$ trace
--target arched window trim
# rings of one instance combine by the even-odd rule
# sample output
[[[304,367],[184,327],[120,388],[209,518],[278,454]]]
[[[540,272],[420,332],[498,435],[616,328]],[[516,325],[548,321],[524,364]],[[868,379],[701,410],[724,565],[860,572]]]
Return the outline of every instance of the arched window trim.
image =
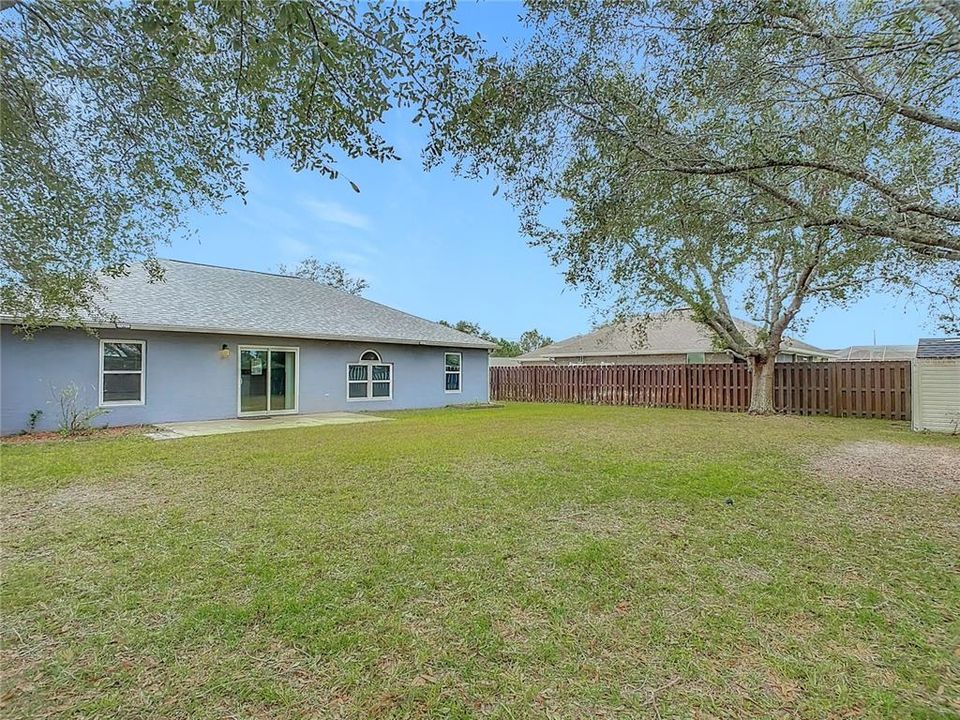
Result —
[[[347,363],[347,402],[364,401],[391,400],[393,395],[394,365],[390,362],[384,362],[380,353],[372,349],[367,349],[361,353],[357,362]],[[373,355],[376,359],[365,359],[369,355]]]

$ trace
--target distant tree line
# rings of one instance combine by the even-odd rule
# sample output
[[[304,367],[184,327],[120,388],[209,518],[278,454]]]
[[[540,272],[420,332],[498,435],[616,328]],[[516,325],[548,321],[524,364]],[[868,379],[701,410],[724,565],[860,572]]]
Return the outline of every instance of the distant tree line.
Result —
[[[452,323],[445,320],[439,320],[440,324],[483,339],[496,344],[497,348],[491,353],[495,357],[515,357],[553,343],[551,338],[534,329],[523,332],[516,341],[501,337],[497,337],[482,328],[478,323],[462,320]]]

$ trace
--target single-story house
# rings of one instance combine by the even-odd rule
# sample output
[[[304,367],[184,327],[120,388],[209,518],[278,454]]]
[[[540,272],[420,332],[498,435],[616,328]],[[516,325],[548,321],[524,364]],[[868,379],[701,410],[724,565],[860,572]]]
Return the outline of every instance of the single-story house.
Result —
[[[28,339],[16,332],[16,318],[0,316],[0,433],[9,434],[29,428],[33,415],[36,429],[57,429],[60,419],[60,397],[75,387],[84,406],[109,411],[95,420],[97,424],[123,425],[352,410],[389,410],[488,402],[488,356],[492,343],[363,298],[301,278],[162,259],[163,282],[151,282],[144,267],[137,265],[124,277],[104,280],[105,299],[100,306],[114,321],[90,324],[94,332],[57,326],[45,329]]]
[[[589,334],[579,335],[521,355],[517,359],[521,365],[564,364],[674,364],[697,363],[731,363],[736,361],[732,354],[717,350],[709,330],[694,320],[690,309],[678,309],[652,315],[648,318],[618,321],[602,327]],[[776,360],[780,362],[803,361],[824,361],[832,358],[830,352],[791,338],[784,338],[782,350]],[[758,326],[740,319],[735,322],[746,337],[755,336]]]

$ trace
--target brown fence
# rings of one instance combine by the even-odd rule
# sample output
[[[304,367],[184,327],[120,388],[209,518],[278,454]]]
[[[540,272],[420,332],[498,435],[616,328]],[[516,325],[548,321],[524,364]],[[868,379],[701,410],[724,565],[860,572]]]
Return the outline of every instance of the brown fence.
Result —
[[[751,374],[745,364],[724,364],[572,366],[547,366],[495,367],[490,369],[490,398],[495,401],[559,402],[682,408],[742,412],[749,407]],[[777,363],[775,370],[774,404],[778,411],[792,414],[846,416],[906,420],[911,418],[911,366],[909,361],[879,362]]]

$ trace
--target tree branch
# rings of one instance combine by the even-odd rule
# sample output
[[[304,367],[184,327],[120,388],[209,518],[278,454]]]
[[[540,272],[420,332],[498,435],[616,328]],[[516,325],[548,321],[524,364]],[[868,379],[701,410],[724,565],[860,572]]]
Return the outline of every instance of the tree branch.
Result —
[[[843,69],[846,74],[851,77],[866,95],[874,99],[882,106],[904,117],[929,125],[950,131],[960,133],[960,120],[923,109],[894,98],[869,79],[854,62],[850,62],[845,58],[846,50],[840,41],[825,30],[821,30],[805,13],[797,11],[793,12],[783,11],[782,16],[795,20],[803,25],[808,32],[822,42],[827,51],[827,56]]]

